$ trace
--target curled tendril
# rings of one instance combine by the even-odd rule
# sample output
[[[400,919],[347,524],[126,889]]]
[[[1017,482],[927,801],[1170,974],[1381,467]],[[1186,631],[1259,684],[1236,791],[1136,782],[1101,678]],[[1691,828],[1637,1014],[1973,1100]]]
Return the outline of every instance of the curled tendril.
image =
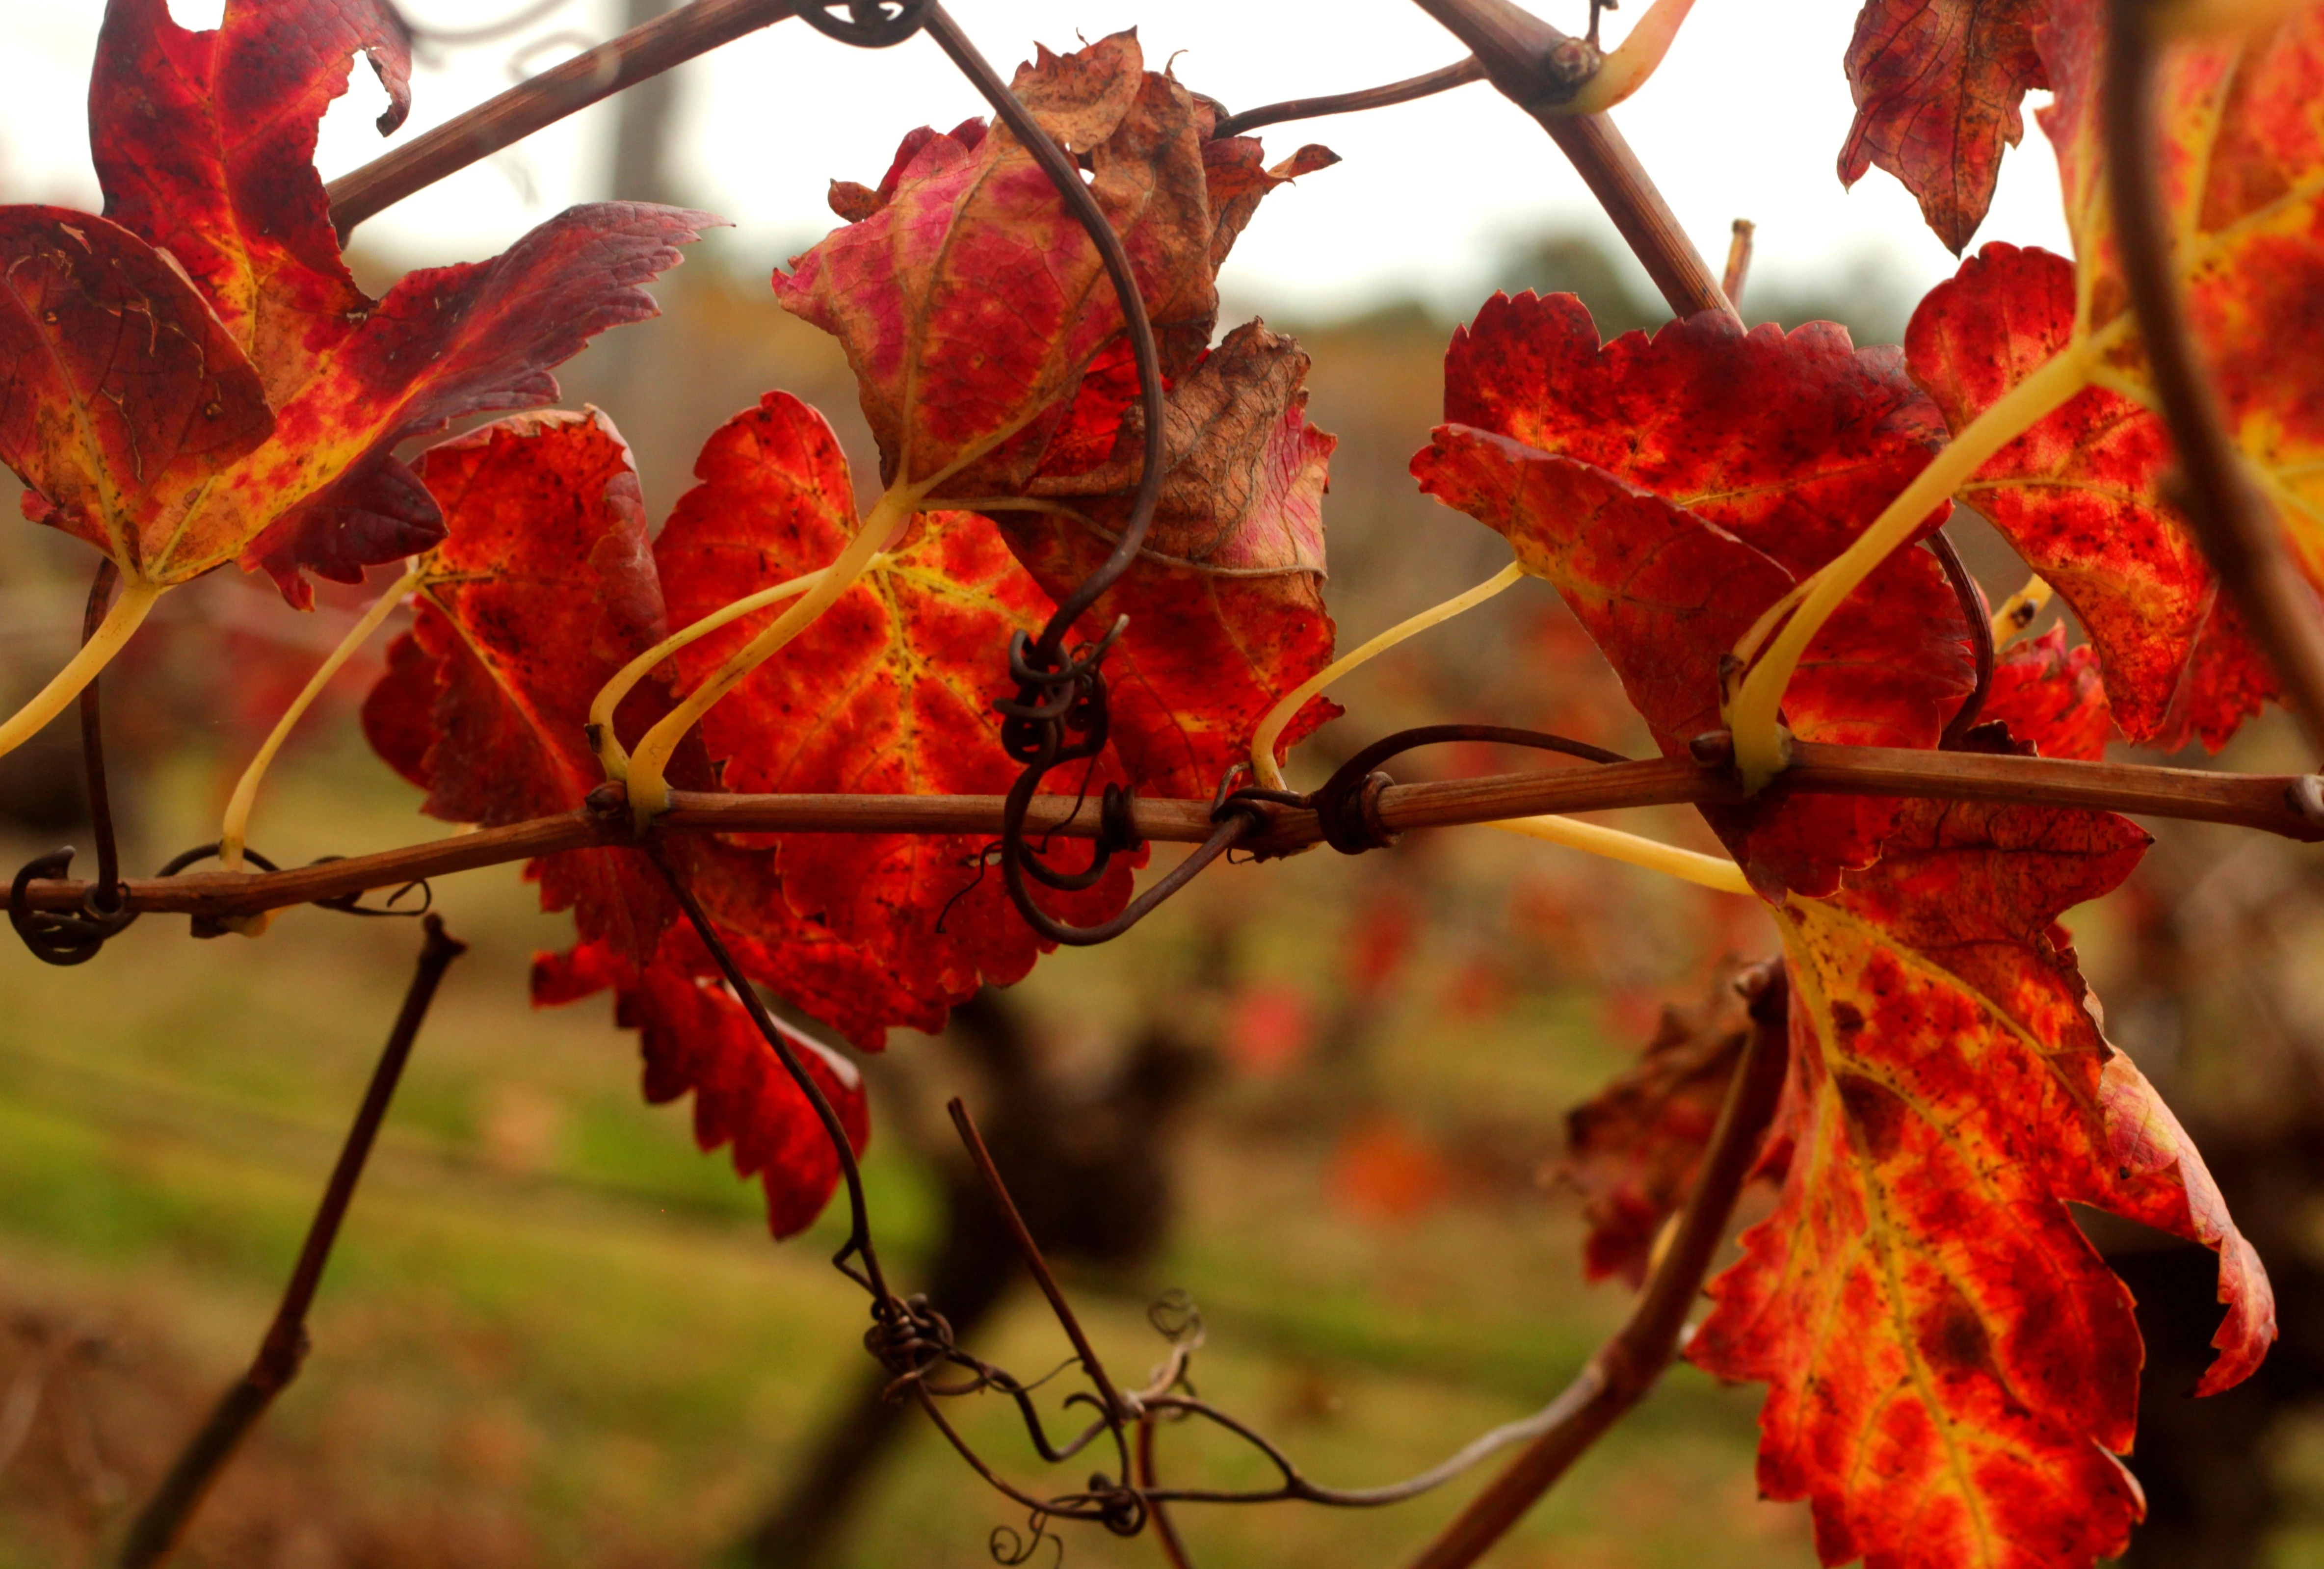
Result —
[[[994,1562],[1010,1569],[1028,1564],[1045,1542],[1056,1548],[1052,1564],[1062,1564],[1064,1555],[1063,1539],[1049,1529],[1049,1518],[1046,1512],[1036,1510],[1029,1514],[1026,1533],[1007,1526],[994,1526],[988,1540],[988,1549]]]
[[[865,49],[883,49],[895,46],[916,35],[926,23],[933,0],[823,0],[800,5],[796,14],[817,32],[840,42]]]

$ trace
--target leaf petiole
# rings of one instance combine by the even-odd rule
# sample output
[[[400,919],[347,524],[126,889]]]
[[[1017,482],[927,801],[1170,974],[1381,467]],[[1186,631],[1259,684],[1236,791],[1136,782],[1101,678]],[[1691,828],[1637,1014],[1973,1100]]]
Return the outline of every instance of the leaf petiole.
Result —
[[[607,681],[592,700],[588,721],[594,745],[610,780],[625,780],[632,762],[615,731],[614,717],[620,705],[647,674],[676,652],[738,619],[796,595],[807,593],[821,583],[830,570],[827,567],[756,592],[701,618],[636,657]]]
[[[1753,892],[1740,868],[1731,860],[1680,848],[1617,829],[1558,815],[1545,815],[1492,822],[1483,826],[1582,851],[1665,873],[1718,891],[1748,896]]]
[[[271,764],[296,725],[349,659],[421,581],[421,570],[414,567],[387,589],[349,630],[285,710],[239,778],[223,817],[217,857],[225,871],[242,871],[248,824],[261,784]]]
[[[679,742],[707,711],[761,664],[807,629],[868,570],[883,548],[909,523],[929,485],[891,486],[880,499],[842,553],[797,601],[650,730],[628,761],[628,798],[634,818],[641,827],[668,808],[670,796],[665,772]]]
[[[1723,709],[1746,790],[1756,792],[1780,773],[1788,763],[1788,742],[1779,720],[1782,699],[1809,643],[1846,598],[1996,452],[2083,390],[2104,339],[2094,337],[2066,347],[1982,412],[1943,448],[1852,545],[1803,583],[1804,595]]]
[[[121,592],[93,634],[38,694],[0,725],[0,755],[6,755],[34,735],[71,704],[128,641],[169,585],[150,581],[124,570]]]
[[[1505,591],[1525,575],[1521,565],[1513,561],[1494,577],[1456,596],[1397,623],[1328,665],[1277,702],[1263,717],[1252,736],[1251,759],[1255,776],[1265,789],[1286,789],[1284,775],[1276,758],[1276,740],[1300,709],[1328,685],[1410,637],[1460,614]]]

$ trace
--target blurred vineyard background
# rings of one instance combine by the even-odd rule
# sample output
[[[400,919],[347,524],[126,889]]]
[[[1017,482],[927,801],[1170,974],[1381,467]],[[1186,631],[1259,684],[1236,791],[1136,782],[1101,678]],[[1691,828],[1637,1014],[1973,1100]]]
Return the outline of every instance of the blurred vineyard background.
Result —
[[[1024,985],[979,1000],[940,1040],[898,1031],[872,1077],[872,1202],[891,1265],[973,1330],[972,1347],[1021,1371],[1053,1365],[1066,1349],[993,1236],[937,1108],[965,1094],[1114,1366],[1139,1371],[1162,1354],[1147,1306],[1180,1288],[1206,1317],[1199,1383],[1335,1484],[1369,1485],[1408,1474],[1549,1398],[1624,1314],[1627,1288],[1582,1281],[1578,1200],[1556,1181],[1567,1112],[1636,1060],[1665,1003],[1695,1001],[1724,961],[1769,953],[1772,928],[1748,903],[1479,828],[1411,839],[1384,854],[1219,870],[1122,943],[1047,958]],[[770,1245],[756,1191],[693,1148],[688,1109],[641,1103],[633,1047],[602,999],[555,1012],[528,1008],[526,965],[570,935],[508,867],[439,882],[437,906],[472,948],[439,999],[313,1320],[315,1355],[203,1516],[184,1561],[220,1569],[649,1569],[663,1565],[981,1565],[991,1531],[1026,1527],[920,1424],[868,1417],[862,1298],[825,1265],[839,1227]],[[257,941],[189,942],[179,920],[148,917],[84,970],[52,970],[0,944],[0,1569],[91,1565],[254,1344],[405,982],[417,932],[305,909]],[[2200,1406],[2185,1400],[2214,1320],[2208,1256],[2092,1225],[2140,1294],[2150,1333],[2150,1398],[2135,1457],[2156,1518],[2135,1561],[2186,1567],[2324,1564],[2324,1423],[2317,1410],[2324,1171],[2324,859],[2222,830],[2170,826],[2130,891],[2071,921],[2111,1029],[2181,1108],[2279,1281],[2287,1344],[2255,1386]],[[366,597],[348,588],[301,618],[231,571],[174,595],[104,685],[116,790],[133,870],[207,840],[247,752]],[[1507,557],[1497,538],[1416,494],[1405,466],[1435,420],[1446,322],[1416,304],[1323,322],[1269,310],[1314,354],[1313,419],[1341,438],[1329,503],[1333,604],[1344,645],[1489,576]],[[1805,1510],[1757,1501],[1750,1462],[1758,1396],[1680,1369],[1498,1551],[1493,1564],[1585,1569],[1812,1564]],[[606,406],[635,447],[650,511],[666,514],[706,432],[771,386],[797,392],[832,418],[862,477],[877,468],[836,349],[772,305],[764,264],[710,242],[661,291],[667,315],[602,342],[563,375],[568,402]],[[1646,743],[1603,666],[1550,592],[1531,581],[1334,688],[1350,711],[1295,761],[1302,783],[1391,728],[1449,718],[1545,726],[1633,752]],[[352,721],[384,636],[306,725],[262,801],[254,842],[285,865],[447,832],[365,748]],[[1179,1512],[1205,1566],[1397,1564],[1473,1486],[1378,1516],[1308,1508]],[[0,531],[0,693],[21,699],[76,641],[89,560],[72,541],[25,526]],[[87,835],[70,723],[0,763],[4,866]],[[1588,233],[1512,245],[1505,285],[1581,291],[1609,332],[1656,323],[1641,279]],[[1895,342],[1909,307],[1875,272],[1806,295],[1772,281],[1746,296],[1751,319],[1848,321],[1862,342]],[[642,102],[619,146],[621,195],[659,195],[653,105]],[[1171,1436],[1170,1474],[1256,1482],[1250,1455]],[[1154,1564],[1155,1546],[1068,1527],[1068,1564]],[[2023,580],[2006,547],[1966,518],[1963,545],[1997,602]],[[1396,765],[1406,779],[1523,766],[1491,749],[1444,749]],[[997,1403],[969,1423],[981,1448],[1022,1476],[1022,1431]],[[2223,766],[2297,767],[2287,734],[2271,722],[2240,739]],[[1627,825],[1709,849],[1701,824],[1673,809]]]

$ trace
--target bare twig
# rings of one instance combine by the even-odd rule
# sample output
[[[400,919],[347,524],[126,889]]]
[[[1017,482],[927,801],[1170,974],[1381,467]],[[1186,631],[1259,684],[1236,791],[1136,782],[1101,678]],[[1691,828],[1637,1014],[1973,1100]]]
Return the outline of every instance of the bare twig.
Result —
[[[2308,843],[2324,840],[2324,781],[2312,775],[2257,775],[2046,758],[1795,743],[1794,762],[1774,789],[1815,794],[1863,794],[2060,807],[2227,824]],[[632,843],[624,808],[614,799],[613,812],[571,812],[383,852],[256,875],[212,872],[123,882],[130,909],[222,918],[252,914],[561,852]],[[1677,804],[1727,804],[1747,798],[1716,749],[1706,761],[1685,757],[1387,787],[1377,795],[1378,818],[1393,834],[1536,815]],[[1004,818],[1004,798],[886,795],[738,795],[680,791],[651,832],[997,835]],[[1208,801],[1138,799],[1130,815],[1139,837],[1164,843],[1204,844],[1216,830]],[[1100,803],[1058,795],[1038,797],[1027,817],[1028,833],[1093,839],[1105,831]],[[1315,812],[1263,802],[1253,807],[1268,823],[1244,847],[1278,854],[1323,841]],[[76,910],[91,884],[58,877],[26,883],[28,909]]]
[[[2312,756],[2324,758],[2324,632],[2314,595],[2287,552],[2270,508],[2255,494],[2245,475],[2213,391],[2200,366],[2180,300],[2160,169],[2160,133],[2154,98],[2158,46],[2154,0],[2112,0],[2103,106],[2111,198],[2123,271],[2159,400],[2176,448],[2188,520],[2227,593],[2236,604],[2282,684],[2287,706],[2301,725]]]
[[[1149,1495],[1148,1516],[1168,1569],[1192,1569],[1190,1555],[1165,1504],[1151,1500],[1150,1494],[1159,1487],[1154,1454],[1157,1416],[1149,1411],[1139,1419],[1135,1445],[1135,1481],[1140,1491]]]
[[[1749,219],[1738,218],[1733,221],[1729,247],[1721,280],[1721,289],[1730,305],[1738,314],[1744,289],[1753,255],[1756,225]]]
[[[1778,1102],[1788,1060],[1787,985],[1780,961],[1771,961],[1757,972],[1758,988],[1750,1003],[1756,1027],[1736,1074],[1675,1235],[1622,1329],[1596,1354],[1560,1402],[1572,1401],[1567,1418],[1538,1437],[1415,1560],[1411,1569],[1464,1569],[1489,1550],[1591,1444],[1650,1389],[1673,1356]]]
[[[342,237],[364,221],[418,191],[595,102],[795,14],[798,0],[694,0],[684,5],[565,61],[456,117],[392,152],[332,181],[327,190],[334,225]]]
[[[1486,78],[1485,66],[1473,55],[1443,68],[1378,88],[1275,103],[1232,115],[1220,121],[1212,134],[1217,137],[1237,136],[1267,125],[1389,106],[1417,100]]]
[[[964,1102],[956,1096],[947,1103],[947,1111],[1018,1251],[1070,1340],[1084,1368],[1103,1400],[1104,1409],[1119,1421],[1133,1415],[1114,1386],[1084,1331],[1000,1176],[983,1140]]]
[[[1557,105],[1569,100],[1578,82],[1566,64],[1579,42],[1507,0],[1416,0],[1419,5],[1471,48],[1496,88],[1539,122],[1569,158],[1676,314],[1683,318],[1708,309],[1733,310],[1719,282],[1608,115],[1559,114]]]
[[[121,1569],[147,1569],[168,1561],[212,1486],[277,1396],[297,1377],[309,1347],[306,1320],[341,1226],[410,1054],[445,971],[467,948],[447,933],[439,918],[430,914],[424,921],[425,937],[413,979],[338,1158],[272,1323],[249,1371],[227,1393],[180,1455],[134,1525],[120,1555]]]

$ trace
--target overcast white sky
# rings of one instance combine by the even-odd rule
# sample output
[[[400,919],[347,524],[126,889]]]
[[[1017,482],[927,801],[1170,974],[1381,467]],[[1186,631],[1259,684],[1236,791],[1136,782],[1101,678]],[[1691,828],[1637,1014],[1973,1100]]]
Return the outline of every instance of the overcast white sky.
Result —
[[[1915,295],[1954,266],[1900,186],[1878,170],[1843,193],[1833,168],[1852,110],[1840,63],[1858,0],[1701,0],[1661,73],[1615,116],[1697,243],[1717,263],[1734,217],[1757,220],[1760,273],[1797,281],[1877,265]],[[1466,313],[1496,255],[1516,237],[1594,220],[1579,180],[1533,124],[1481,84],[1397,109],[1269,129],[1271,152],[1322,140],[1347,162],[1272,198],[1237,248],[1223,284],[1235,300],[1311,318],[1415,292]],[[926,39],[880,53],[853,51],[787,22],[687,68],[680,173],[700,202],[736,222],[742,246],[770,265],[832,226],[823,196],[832,177],[876,180],[902,133],[923,122],[948,127],[983,106]],[[1173,56],[1181,80],[1234,106],[1383,83],[1451,61],[1462,51],[1407,0],[954,0],[954,14],[1004,72],[1038,40],[1058,48],[1137,23],[1151,65]],[[561,206],[600,195],[611,117],[601,106],[402,204],[361,231],[365,241],[414,264],[484,256]],[[11,90],[0,99],[0,194],[90,207],[97,198],[87,153],[85,89],[103,0],[0,0],[0,49]],[[2025,144],[2007,159],[1996,208],[1979,236],[2065,248],[2053,163],[2030,114]],[[508,86],[515,46],[497,42],[417,74],[408,137]],[[383,100],[366,68],[326,125],[320,163],[329,176],[378,155],[383,144],[369,123]],[[538,69],[575,47],[554,37],[613,32],[618,0],[569,0],[524,67]],[[520,10],[525,0],[406,0],[420,22],[461,28]],[[171,0],[181,23],[213,24],[222,0]],[[1582,0],[1545,0],[1545,14],[1571,29],[1583,23]]]

